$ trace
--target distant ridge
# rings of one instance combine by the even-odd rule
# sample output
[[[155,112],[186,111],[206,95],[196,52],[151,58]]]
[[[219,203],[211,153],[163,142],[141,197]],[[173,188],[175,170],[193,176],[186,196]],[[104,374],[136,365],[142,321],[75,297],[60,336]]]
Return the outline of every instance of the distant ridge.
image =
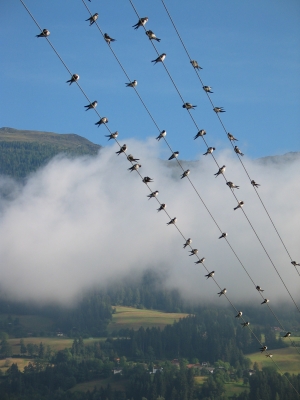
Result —
[[[0,129],[0,150],[1,154],[0,161],[0,174],[4,175],[8,175],[15,178],[24,178],[31,172],[33,172],[50,161],[50,159],[61,153],[65,154],[69,157],[76,157],[86,155],[96,156],[101,147],[76,134],[59,134],[50,132],[46,132],[25,130],[19,130],[7,127],[4,127]]]

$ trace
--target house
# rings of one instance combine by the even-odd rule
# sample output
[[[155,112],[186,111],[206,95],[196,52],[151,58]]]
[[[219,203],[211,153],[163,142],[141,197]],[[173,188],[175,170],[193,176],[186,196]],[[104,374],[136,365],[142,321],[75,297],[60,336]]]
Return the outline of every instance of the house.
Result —
[[[115,368],[117,369],[113,369],[113,373],[114,375],[118,374],[122,375],[122,368]]]
[[[177,366],[179,368],[180,367],[180,363],[178,359],[173,359],[171,362],[171,364]]]
[[[158,370],[161,374],[163,372],[163,368],[161,368],[158,366],[154,366],[152,372],[150,370],[150,374],[155,374]]]

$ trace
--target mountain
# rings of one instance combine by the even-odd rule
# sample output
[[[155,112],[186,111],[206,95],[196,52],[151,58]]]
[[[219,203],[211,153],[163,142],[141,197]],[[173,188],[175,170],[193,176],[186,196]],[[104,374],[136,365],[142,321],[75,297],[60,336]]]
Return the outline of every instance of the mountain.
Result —
[[[60,134],[48,132],[20,130],[5,127],[0,129],[0,149],[1,153],[0,162],[0,174],[7,175],[16,178],[25,178],[30,172],[34,172],[40,167],[46,164],[49,160],[57,155],[62,153],[70,157],[76,157],[84,155],[96,156],[101,147],[76,134]]]

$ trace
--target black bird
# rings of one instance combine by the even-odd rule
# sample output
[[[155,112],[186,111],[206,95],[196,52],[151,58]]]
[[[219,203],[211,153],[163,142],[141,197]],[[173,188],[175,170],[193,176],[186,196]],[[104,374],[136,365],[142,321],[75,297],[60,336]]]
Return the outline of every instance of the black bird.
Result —
[[[211,271],[211,272],[204,276],[208,278],[206,279],[208,279],[214,276],[215,271]]]
[[[112,38],[106,33],[105,32],[104,37],[105,41],[109,44],[112,42],[116,41],[116,40]]]
[[[98,101],[94,101],[88,105],[84,106],[86,109],[85,111],[92,109],[95,109],[98,103],[96,102]]]
[[[127,146],[125,143],[120,149],[120,150],[115,153],[118,155],[119,155],[127,150]]]
[[[143,182],[146,184],[147,183],[153,182],[153,180],[149,177],[147,176],[143,178]]]
[[[166,204],[162,203],[158,209],[157,210],[158,212],[164,210],[165,210],[166,206]]]
[[[98,13],[95,13],[94,15],[85,20],[85,21],[89,21],[90,22],[90,26],[95,23],[98,18]]]
[[[50,31],[46,29],[43,29],[41,33],[35,36],[38,37],[46,37],[50,35]]]
[[[70,86],[71,84],[78,81],[79,79],[79,75],[77,74],[73,74],[70,80],[66,81],[66,83],[69,83]]]
[[[145,26],[145,25],[148,21],[149,18],[147,17],[142,17],[144,18],[140,18],[138,22],[137,24],[136,22],[136,24],[132,26],[136,30],[140,27]]]

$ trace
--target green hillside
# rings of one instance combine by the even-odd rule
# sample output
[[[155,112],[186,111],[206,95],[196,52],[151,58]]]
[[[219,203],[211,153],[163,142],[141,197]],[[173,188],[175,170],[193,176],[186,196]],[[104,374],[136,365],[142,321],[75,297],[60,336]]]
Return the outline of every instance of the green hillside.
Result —
[[[40,167],[46,164],[53,157],[61,153],[65,154],[70,157],[75,157],[85,155],[96,155],[101,147],[76,134],[59,134],[48,132],[18,130],[11,128],[0,128],[0,150],[1,154],[0,161],[0,174],[4,175],[8,175],[15,178],[23,178],[31,172],[35,171]]]

